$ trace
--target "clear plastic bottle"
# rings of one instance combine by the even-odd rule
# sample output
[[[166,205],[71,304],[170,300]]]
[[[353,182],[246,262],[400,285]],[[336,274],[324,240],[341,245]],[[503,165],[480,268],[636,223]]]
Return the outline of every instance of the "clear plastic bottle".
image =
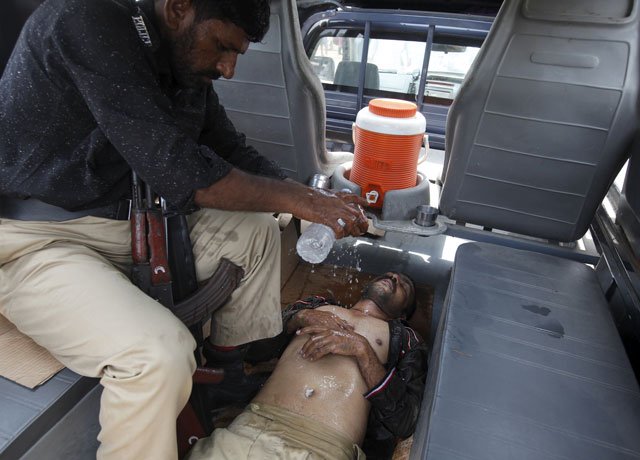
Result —
[[[298,239],[296,246],[297,252],[300,257],[307,262],[315,264],[324,261],[328,255],[336,239],[334,231],[329,227],[325,225],[317,223],[311,223],[305,230]]]

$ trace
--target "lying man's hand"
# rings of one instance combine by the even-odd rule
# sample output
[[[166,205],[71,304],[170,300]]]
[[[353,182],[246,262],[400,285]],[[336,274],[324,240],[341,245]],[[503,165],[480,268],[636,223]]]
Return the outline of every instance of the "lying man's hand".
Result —
[[[352,330],[354,329],[352,325],[338,316],[330,312],[314,309],[306,309],[298,312],[290,321],[287,327],[290,334],[297,330],[310,326],[320,326],[328,329],[345,330]]]
[[[307,334],[311,336],[300,350],[301,357],[310,361],[315,361],[329,354],[333,354],[345,356],[351,356],[355,358],[368,389],[372,389],[385,378],[386,371],[367,339],[352,329],[333,329],[320,326],[309,326],[298,330],[297,335]]]
[[[350,329],[334,329],[318,325],[304,327],[296,332],[299,335],[308,334],[311,336],[299,351],[302,357],[311,361],[317,360],[329,354],[334,354],[357,357],[363,354],[370,346],[366,338],[354,331],[352,326]]]

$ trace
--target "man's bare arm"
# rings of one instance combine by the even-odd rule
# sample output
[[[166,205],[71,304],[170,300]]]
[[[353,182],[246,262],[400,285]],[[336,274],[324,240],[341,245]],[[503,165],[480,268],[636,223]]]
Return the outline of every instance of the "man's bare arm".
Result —
[[[194,202],[201,207],[240,211],[281,212],[291,213],[296,217],[313,222],[323,223],[332,228],[338,237],[349,235],[360,235],[367,230],[367,219],[359,208],[350,204],[366,205],[364,199],[355,195],[342,193],[333,193],[308,187],[290,180],[283,180],[249,174],[233,168],[230,173],[207,188],[195,190]],[[339,219],[345,223],[344,227],[339,224]]]
[[[361,374],[369,389],[375,387],[386,376],[386,371],[366,338],[352,330],[338,329],[331,329],[321,326],[308,326],[297,331],[298,335],[309,334],[310,338],[303,346],[300,351],[302,357],[311,361],[320,359],[328,354],[334,354],[355,357]]]
[[[331,312],[327,311],[312,309],[303,309],[296,313],[287,323],[287,333],[291,334],[302,328],[310,326],[321,326],[330,329],[337,329],[354,330],[353,326],[345,320]]]

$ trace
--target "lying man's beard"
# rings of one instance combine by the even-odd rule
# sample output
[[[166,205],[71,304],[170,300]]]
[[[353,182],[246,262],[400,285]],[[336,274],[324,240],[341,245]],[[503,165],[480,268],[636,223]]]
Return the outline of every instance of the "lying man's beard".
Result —
[[[364,299],[370,300],[375,303],[378,308],[388,316],[393,317],[393,316],[389,314],[387,306],[397,288],[397,283],[392,277],[383,275],[378,277],[377,277],[365,286],[362,292],[361,298]],[[383,279],[389,279],[394,285],[393,291],[378,289],[375,282]]]

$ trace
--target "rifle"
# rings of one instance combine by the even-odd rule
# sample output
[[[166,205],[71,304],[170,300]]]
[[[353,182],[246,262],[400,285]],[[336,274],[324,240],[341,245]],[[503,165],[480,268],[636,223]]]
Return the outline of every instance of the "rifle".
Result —
[[[167,211],[166,203],[152,191],[148,184],[143,184],[136,173],[132,173],[132,200],[131,221],[133,270],[132,275],[134,283],[142,290],[168,308],[200,339],[194,327],[209,319],[212,313],[225,303],[244,275],[243,269],[223,258],[212,277],[200,286],[198,285],[187,220],[183,213]]]
[[[211,316],[214,311],[224,305],[244,275],[244,270],[223,257],[211,278],[200,287],[197,282],[195,265],[186,217],[183,213],[169,212],[163,199],[156,195],[147,184],[143,184],[136,173],[132,173],[132,206],[130,215],[132,236],[133,282],[143,291],[169,309],[189,328],[200,347],[203,343],[202,326]],[[181,459],[188,451],[194,440],[203,437],[213,429],[210,422],[203,392],[197,390],[203,386],[221,382],[224,378],[224,370],[201,367],[200,353],[195,355],[198,366],[194,375],[194,391],[190,400],[179,416],[177,422],[178,448]]]
[[[142,192],[142,184],[136,173],[132,173],[132,205],[131,216],[133,269],[132,274],[134,283],[150,296],[171,310],[174,306],[171,282],[171,274],[167,255],[165,226],[161,209],[155,205],[155,200],[150,187],[145,185],[145,198],[143,203]]]

